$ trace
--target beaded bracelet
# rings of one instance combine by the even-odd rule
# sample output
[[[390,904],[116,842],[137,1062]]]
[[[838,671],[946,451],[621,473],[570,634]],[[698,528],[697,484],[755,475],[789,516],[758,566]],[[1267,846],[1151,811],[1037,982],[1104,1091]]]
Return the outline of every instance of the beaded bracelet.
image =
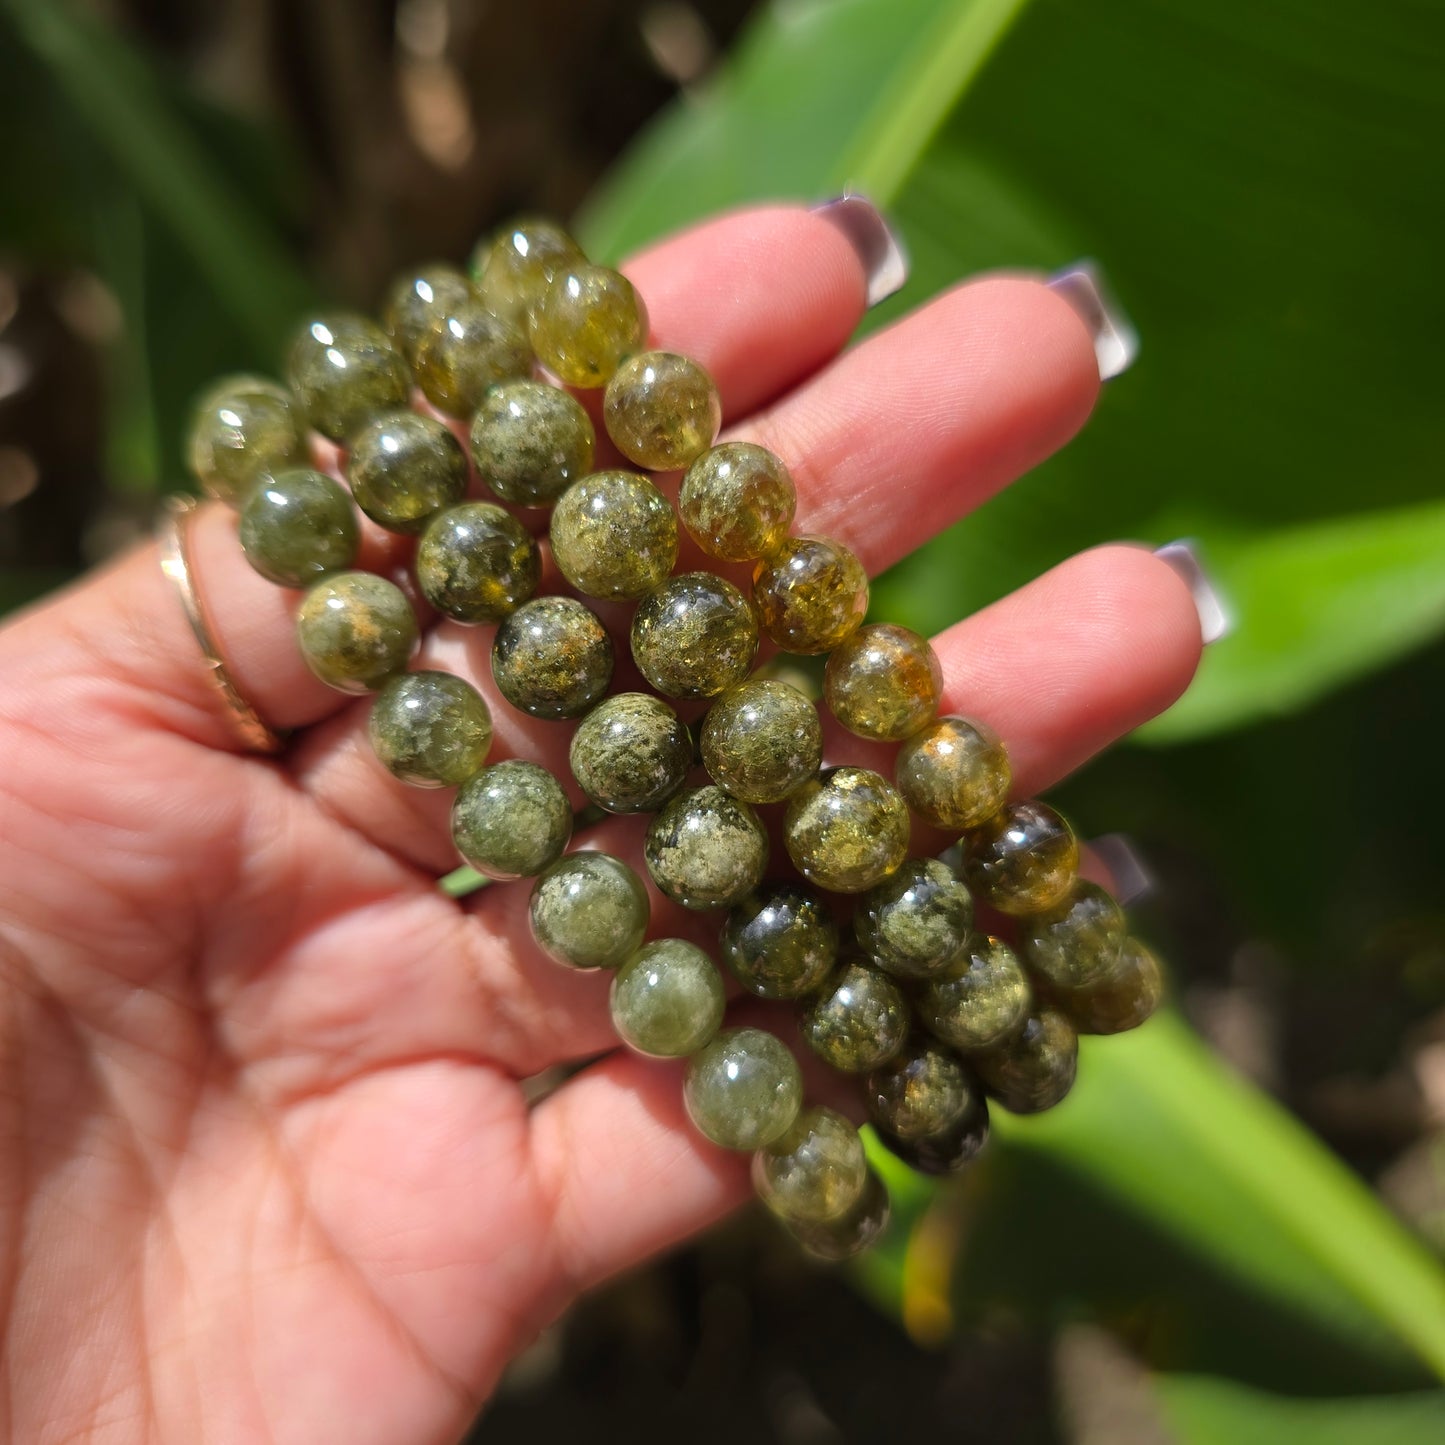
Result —
[[[451,828],[460,856],[493,881],[533,877],[530,923],[540,949],[570,968],[614,970],[609,1006],[619,1037],[643,1056],[686,1059],[685,1106],[693,1125],[716,1145],[753,1152],[756,1191],[811,1255],[838,1260],[862,1250],[886,1224],[888,1200],[854,1125],[830,1107],[807,1107],[795,1055],[766,1029],[724,1028],[725,984],[712,958],[681,938],[648,941],[649,894],[627,863],[594,850],[565,854],[575,821],[565,789],[544,767],[516,759],[485,765],[492,732],[488,705],[467,681],[441,671],[407,671],[419,638],[413,606],[394,581],[354,568],[360,542],[355,506],[384,529],[417,537],[415,583],[432,607],[463,624],[494,624],[492,674],[506,702],[537,719],[577,720],[568,761],[584,795],[610,814],[649,813],[644,862],[660,893],[689,910],[725,910],[718,951],[741,987],[764,1000],[798,1000],[805,1045],[837,1071],[863,1076],[867,1114],[881,1142],[914,1168],[941,1175],[967,1165],[987,1139],[989,1102],[1025,1114],[1058,1104],[1075,1079],[1078,1032],[1112,1033],[1143,1023],[1162,997],[1160,968],[1104,889],[1079,878],[1079,846],[1066,820],[1041,801],[1009,801],[1012,774],[1003,744],[983,723],[939,714],[942,670],[928,641],[901,626],[867,625],[868,579],[855,554],[829,538],[793,534],[795,488],[782,460],[752,443],[716,444],[722,409],[712,378],[688,357],[648,349],[644,302],[620,273],[588,263],[573,239],[552,222],[527,217],[477,247],[470,274],[437,264],[400,279],[390,294],[384,328],[353,314],[312,320],[295,339],[286,387],[247,376],[225,379],[198,404],[188,454],[201,485],[238,510],[241,543],[255,570],[280,585],[306,589],[296,614],[299,649],[318,678],[347,693],[376,693],[368,728],[377,757],[396,778],[419,787],[457,786]],[[822,693],[835,720],[862,739],[899,743],[893,782],[866,767],[825,767],[818,706],[789,681],[753,673],[762,636],[786,654],[828,655]],[[588,599],[632,601],[631,657],[652,691],[611,693],[614,643],[593,609],[570,595],[536,596],[542,568],[537,540],[505,505],[466,498],[473,470],[502,504],[550,511],[551,556],[571,588]],[[721,563],[752,563],[751,594],[711,571],[676,574],[680,519],[699,549]],[[638,470],[594,470],[596,435],[587,411],[566,388],[600,388],[607,437]],[[343,445],[349,490],[308,465],[307,428]],[[779,806],[785,853],[802,881],[768,879],[770,836],[757,809]],[[923,823],[961,836],[941,858],[908,857],[912,812]],[[414,384],[437,414],[470,424],[470,457],[444,420],[410,409]],[[696,739],[669,700],[711,699]],[[676,510],[642,471],[684,471]],[[992,910],[1014,943],[975,927],[975,898]],[[829,894],[853,899],[852,923],[842,922]],[[688,787],[699,753],[708,784]]]

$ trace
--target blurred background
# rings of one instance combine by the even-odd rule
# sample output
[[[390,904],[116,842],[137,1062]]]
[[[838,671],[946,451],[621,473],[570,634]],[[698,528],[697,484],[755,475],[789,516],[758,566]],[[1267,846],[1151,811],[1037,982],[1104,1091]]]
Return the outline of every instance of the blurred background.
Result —
[[[1445,249],[1445,8],[1422,0],[1324,7],[1301,0],[655,0],[0,0],[0,608],[18,607],[145,532],[161,494],[178,484],[184,415],[197,386],[221,370],[277,371],[287,331],[314,298],[370,307],[403,264],[464,257],[477,236],[517,209],[558,213],[601,260],[724,204],[863,189],[893,214],[914,258],[914,278],[871,327],[978,267],[1100,261],[1143,336],[1142,355],[1069,450],[879,583],[877,613],[933,631],[1082,547],[1111,538],[1198,538],[1238,621],[1181,705],[1058,791],[1082,831],[1125,830],[1157,879],[1139,926],[1170,962],[1176,1006],[1138,1034],[1086,1048],[1076,1094],[1055,1115],[1001,1123],[983,1162],[943,1188],[889,1166],[897,1219],[885,1243],[850,1274],[816,1270],[753,1215],[585,1303],[518,1362],[476,1436],[501,1443],[565,1430],[584,1440],[894,1441],[924,1428],[956,1442],[1437,1443],[1445,1438],[1445,504],[1441,256]]]

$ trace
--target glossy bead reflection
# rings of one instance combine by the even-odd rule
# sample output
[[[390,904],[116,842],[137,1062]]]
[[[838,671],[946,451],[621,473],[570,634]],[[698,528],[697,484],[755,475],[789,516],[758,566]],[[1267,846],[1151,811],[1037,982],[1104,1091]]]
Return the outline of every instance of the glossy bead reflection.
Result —
[[[685,528],[706,554],[727,561],[748,561],[772,557],[785,541],[796,510],[796,491],[791,477],[780,459],[759,445],[743,442],[729,442],[709,449],[690,466],[681,485],[678,508]]]
[[[233,507],[242,506],[257,479],[306,464],[307,458],[303,434],[304,420],[295,413],[290,393],[276,383],[260,377],[237,375],[223,378],[206,389],[193,408],[187,442],[187,460],[194,476],[207,493]]]
[[[795,1120],[801,1107],[803,1087],[799,1065],[786,1047],[773,1035],[756,1027],[726,1029],[689,1059],[684,1082],[684,1105],[693,1124],[705,1137],[727,1149],[744,1150],[758,1149],[782,1137]]]
[[[974,908],[967,888],[952,870],[935,859],[909,859],[895,873],[860,896],[853,922],[859,947],[879,966],[903,978],[925,978],[944,969],[958,956],[969,936]]]
[[[577,263],[557,273],[530,315],[531,345],[542,364],[565,384],[585,388],[604,387],[624,360],[645,348],[648,328],[647,312],[640,296],[624,276],[606,267]]]
[[[841,1216],[824,1222],[791,1221],[788,1230],[805,1253],[823,1262],[836,1263],[855,1257],[871,1246],[886,1228],[890,1215],[890,1203],[886,1188],[879,1177],[870,1170],[865,1186],[857,1202]]]
[[[633,869],[619,859],[602,852],[585,851],[564,856],[539,876],[531,894],[529,915],[533,937],[546,954],[555,961],[576,969],[616,969],[640,947],[649,922],[650,907],[645,887]]]
[[[607,384],[604,402],[604,421],[609,435],[621,453],[646,470],[665,471],[686,467],[714,443],[721,423],[721,403],[716,386],[704,368],[685,356],[663,351],[647,351],[625,360]]]
[[[571,806],[560,784],[542,766],[519,760],[507,760],[483,769],[461,786],[452,810],[452,838],[463,859],[485,876],[500,882],[539,874],[562,855],[571,836],[573,817]]]
[[[957,1123],[974,1104],[978,1091],[957,1057],[942,1046],[917,1040],[892,1061],[870,1072],[865,1087],[865,1103],[871,1120],[887,1133],[905,1141],[940,1136]]]
[[[531,369],[531,349],[525,332],[513,322],[496,317],[478,301],[468,299],[450,308],[445,316],[422,334],[415,345],[413,368],[418,385],[434,407],[452,417],[470,417],[481,403],[488,389],[499,382],[526,377]]]
[[[1018,1028],[1031,1006],[1032,994],[1027,977],[1013,950],[1000,939],[976,933],[959,956],[940,973],[926,980],[913,999],[919,1018],[934,1035],[958,1050],[970,1051],[994,1046]]]
[[[590,418],[577,400],[562,389],[531,380],[521,379],[500,383],[486,392],[475,411],[470,434],[471,457],[481,479],[504,501],[528,507],[552,506],[572,483],[592,470],[595,452],[595,432]]]
[[[786,882],[767,882],[731,908],[720,932],[720,947],[723,961],[743,986],[756,995],[770,999],[797,999],[820,984],[832,967],[839,949],[838,926],[825,899],[807,886]]]
[[[398,278],[389,292],[383,312],[383,324],[394,345],[410,363],[414,361],[417,344],[425,334],[460,306],[474,302],[475,294],[468,278],[451,265],[435,263],[423,266]]]
[[[790,1129],[772,1144],[754,1154],[753,1177],[756,1192],[769,1210],[782,1219],[807,1222],[823,1222],[839,1218],[853,1208],[863,1193],[868,1177],[868,1164],[862,1140],[852,1122],[831,1108],[815,1106],[802,1111]]]
[[[1079,857],[1077,840],[1066,821],[1054,809],[1034,799],[1007,805],[965,838],[964,876],[976,895],[1003,913],[1021,915],[1045,911],[1063,899],[1075,881]]]
[[[824,697],[837,722],[859,736],[874,740],[897,741],[910,737],[934,720],[942,690],[941,666],[930,644],[916,632],[890,624],[873,624],[859,628],[831,653],[825,670]]]
[[[448,428],[436,419],[407,410],[384,413],[364,425],[353,437],[345,465],[354,498],[363,512],[384,529],[403,534],[419,534],[439,511],[460,502],[466,493],[468,478],[466,456]]]
[[[248,561],[257,572],[278,585],[295,588],[309,585],[326,574],[352,566],[359,550],[359,531],[352,503],[344,488],[328,476],[307,468],[296,468],[264,479],[253,488],[240,512],[239,538]]]
[[[1074,1028],[1061,1012],[1046,1008],[1029,1015],[1020,1029],[997,1048],[971,1056],[971,1060],[989,1093],[1002,1107],[1018,1115],[1040,1112],[1059,1104],[1073,1086],[1077,1065],[1077,1036]]]
[[[984,725],[955,716],[942,717],[900,745],[895,764],[895,780],[909,807],[923,820],[939,828],[963,830],[977,827],[999,810],[1007,800],[1012,780],[1008,756],[998,736]]]
[[[775,679],[755,679],[737,684],[723,692],[707,713],[702,724],[700,742],[702,761],[712,779],[734,796],[754,804],[781,802],[817,774],[822,757],[822,727],[816,706],[795,687]]]
[[[1063,997],[1060,1004],[1080,1033],[1113,1034],[1136,1028],[1156,1011],[1163,999],[1164,979],[1158,960],[1148,948],[1136,939],[1129,938],[1123,943],[1118,970],[1104,981]]]
[[[1093,883],[1078,881],[1066,898],[1046,912],[1029,917],[1021,930],[1022,953],[1030,970],[1057,991],[1071,991],[1104,983],[1118,971],[1127,926],[1123,911],[1107,892]]]
[[[564,229],[551,220],[536,215],[513,218],[477,246],[472,258],[471,267],[478,295],[493,314],[526,326],[530,314],[559,270],[583,261],[582,250]]]
[[[759,644],[757,621],[747,597],[727,580],[706,572],[692,572],[670,578],[640,602],[631,624],[631,648],[635,664],[651,686],[664,696],[691,699],[714,696],[744,679],[751,669]]]
[[[606,698],[582,719],[572,739],[569,757],[574,777],[592,802],[612,813],[654,812],[679,791],[691,766],[693,753],[690,734],[674,710],[660,699],[644,693],[621,693]]]
[[[410,380],[405,362],[381,328],[363,316],[340,314],[320,318],[305,325],[291,346],[286,375],[292,394],[308,424],[333,441],[344,442],[366,421],[380,412],[398,409],[406,405]]]
[[[800,1020],[803,1039],[817,1056],[842,1073],[864,1073],[885,1063],[900,1052],[908,1035],[910,1013],[906,999],[896,982],[880,970],[853,958],[842,963],[808,1004]]]
[[[896,870],[906,858],[910,824],[906,807],[893,786],[871,770],[851,767],[828,769],[794,793],[787,805],[783,827],[785,844],[790,858],[806,879],[831,892],[861,893]]]
[[[866,573],[857,557],[847,548],[828,539],[809,537],[790,537],[772,557],[758,564],[753,577],[753,597],[764,631],[783,650],[798,654],[825,653],[839,646],[862,622],[867,611],[869,591]]]
[[[680,939],[670,938],[648,943],[626,961],[614,978],[610,998],[611,1020],[623,1041],[639,1052],[652,1057],[684,1057],[694,1054],[716,1035],[725,1011],[724,983],[714,964],[701,949]]]
[[[437,610],[458,621],[472,624],[500,621],[535,592],[542,570],[537,542],[511,514],[495,504],[468,501],[436,514],[423,533],[416,555],[416,577],[425,597]]]
[[[915,1139],[902,1139],[877,1129],[879,1141],[912,1169],[931,1176],[944,1176],[959,1172],[975,1159],[987,1142],[989,1131],[989,1117],[985,1097],[978,1095],[961,1117],[939,1133]]]
[[[666,896],[688,909],[724,908],[738,901],[761,881],[768,862],[767,832],[751,808],[711,785],[682,793],[664,805],[649,825],[644,842],[644,856],[651,878]]]
[[[678,548],[677,522],[669,502],[651,482],[636,473],[612,470],[593,473],[573,484],[560,499],[552,513],[550,537],[556,565],[571,584],[584,595],[604,599],[641,599],[663,582],[675,564]]]
[[[614,656],[611,638],[596,615],[578,600],[560,596],[541,596],[522,604],[501,623],[493,640],[491,669],[499,690],[512,705],[537,718],[558,719],[580,716],[603,697],[613,674]]]
[[[312,586],[303,599],[297,614],[297,639],[304,661],[320,680],[341,691],[358,694],[379,689],[391,676],[404,670],[417,644],[418,630],[415,614],[405,594],[392,582],[368,572],[353,571],[333,574]]]
[[[482,767],[490,747],[492,732],[490,713],[481,695],[459,676],[437,671],[416,671],[395,676],[380,692],[369,715],[369,737],[378,759],[397,779],[415,786],[436,787],[461,784]]]

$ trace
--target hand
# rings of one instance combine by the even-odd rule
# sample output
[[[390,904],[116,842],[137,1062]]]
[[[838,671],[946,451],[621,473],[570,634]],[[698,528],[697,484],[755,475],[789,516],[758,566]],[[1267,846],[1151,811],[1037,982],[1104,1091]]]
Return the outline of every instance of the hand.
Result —
[[[306,672],[292,637],[294,597],[250,572],[228,511],[211,504],[193,518],[192,568],[235,684],[272,726],[297,731],[279,761],[241,752],[150,545],[0,630],[0,1239],[10,1433],[15,1440],[338,1440],[364,1445],[456,1439],[510,1357],[581,1291],[703,1228],[747,1198],[747,1161],[707,1146],[683,1119],[679,1069],[613,1051],[530,1109],[519,1080],[613,1048],[605,977],[560,970],[530,942],[526,885],[496,886],[459,905],[434,886],[456,862],[447,831],[448,796],[405,788],[380,769],[365,743],[366,704],[327,690]],[[718,380],[730,432],[763,442],[784,457],[799,484],[799,529],[839,537],[877,573],[1047,456],[1084,423],[1099,385],[1088,332],[1064,300],[1033,279],[991,278],[963,285],[839,358],[865,304],[862,266],[841,234],[815,214],[777,207],[729,216],[662,244],[625,267],[649,304],[656,343],[697,357]],[[1189,592],[1171,568],[1136,546],[1088,552],[934,640],[946,674],[945,708],[987,720],[1008,741],[1020,791],[1040,790],[1173,701],[1196,667],[1201,629]],[[494,753],[541,761],[569,784],[566,725],[532,723],[495,696],[484,634],[443,623],[424,642],[424,659],[472,678],[494,708]],[[612,818],[579,840],[640,863],[641,820]],[[654,896],[654,935],[711,931]],[[863,744],[834,735],[830,759],[865,755]]]

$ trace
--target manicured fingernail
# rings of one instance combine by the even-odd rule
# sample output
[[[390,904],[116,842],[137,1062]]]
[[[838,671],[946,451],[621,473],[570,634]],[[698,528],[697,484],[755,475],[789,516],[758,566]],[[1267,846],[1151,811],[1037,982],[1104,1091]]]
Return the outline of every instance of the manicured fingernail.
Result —
[[[1050,278],[1048,285],[1065,297],[1089,329],[1093,340],[1101,380],[1108,380],[1126,371],[1138,355],[1139,341],[1137,331],[1106,286],[1099,269],[1092,261],[1082,260],[1063,269]]]
[[[1155,549],[1155,554],[1171,566],[1189,586],[1199,616],[1202,641],[1207,645],[1223,638],[1232,630],[1233,622],[1222,597],[1205,568],[1193,544],[1185,540],[1177,540]]]
[[[1114,896],[1121,905],[1127,906],[1149,894],[1154,889],[1154,878],[1132,841],[1125,834],[1102,835],[1090,841],[1089,848],[1110,875]]]
[[[849,241],[861,260],[867,280],[867,304],[871,307],[890,297],[902,288],[908,277],[908,262],[899,240],[878,208],[864,196],[854,193],[847,193],[814,205],[810,209],[837,227]]]

